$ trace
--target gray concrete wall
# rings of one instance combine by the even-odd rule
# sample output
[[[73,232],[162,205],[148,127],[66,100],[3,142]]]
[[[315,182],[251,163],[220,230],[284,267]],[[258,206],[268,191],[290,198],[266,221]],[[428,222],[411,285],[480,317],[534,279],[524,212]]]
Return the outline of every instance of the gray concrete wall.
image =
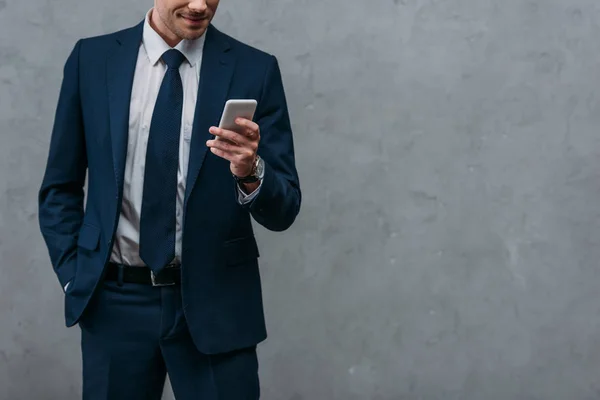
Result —
[[[223,0],[215,23],[226,32],[279,56],[295,130],[298,167],[304,194],[302,214],[292,230],[278,235],[258,228],[270,339],[260,347],[263,398],[271,400],[418,400],[595,399],[600,397],[600,104],[600,3],[596,0],[373,0],[369,1]],[[0,400],[75,399],[79,396],[81,367],[78,330],[63,328],[61,291],[51,269],[36,221],[36,193],[42,175],[64,60],[77,38],[104,33],[137,23],[151,5],[150,0],[1,0],[0,13]]]

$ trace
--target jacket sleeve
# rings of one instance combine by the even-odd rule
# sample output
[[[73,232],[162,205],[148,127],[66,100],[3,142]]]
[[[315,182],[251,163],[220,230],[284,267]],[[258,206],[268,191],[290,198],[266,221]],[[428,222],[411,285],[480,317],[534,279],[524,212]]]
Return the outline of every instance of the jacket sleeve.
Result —
[[[63,288],[73,279],[76,269],[77,239],[83,219],[84,186],[87,168],[87,159],[79,90],[79,55],[81,40],[74,47],[64,66],[62,83],[55,115],[46,167],[38,198],[38,217],[41,232],[47,246],[53,267]]]
[[[261,136],[258,153],[265,162],[265,172],[260,190],[254,200],[247,205],[253,217],[259,224],[272,231],[283,231],[289,228],[295,220],[299,212],[301,203],[301,193],[298,175],[295,164],[294,146],[287,104],[283,86],[281,74],[277,60],[274,56],[270,56],[270,63],[266,71],[263,86],[262,96],[259,100],[256,115],[256,121],[260,128]]]

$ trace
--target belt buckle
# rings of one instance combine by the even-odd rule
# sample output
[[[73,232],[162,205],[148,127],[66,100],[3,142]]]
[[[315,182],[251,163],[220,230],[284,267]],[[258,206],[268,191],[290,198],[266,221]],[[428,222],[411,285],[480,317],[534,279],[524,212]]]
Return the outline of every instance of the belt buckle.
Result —
[[[155,274],[154,271],[151,270],[151,282],[153,287],[173,286],[176,284],[173,280],[173,282],[158,282]],[[165,268],[172,268],[175,266],[170,265]]]

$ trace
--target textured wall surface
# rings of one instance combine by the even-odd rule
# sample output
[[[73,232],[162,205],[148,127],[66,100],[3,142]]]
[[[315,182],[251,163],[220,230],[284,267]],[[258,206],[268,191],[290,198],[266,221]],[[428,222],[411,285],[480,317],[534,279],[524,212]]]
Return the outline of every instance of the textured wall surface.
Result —
[[[295,133],[298,166],[304,195],[302,213],[292,229],[278,235],[257,227],[270,339],[260,347],[263,398],[270,400],[419,400],[595,399],[600,397],[600,106],[600,3],[596,0],[327,0],[223,0],[215,24],[226,32],[276,55],[280,60]],[[36,194],[42,176],[64,61],[77,38],[105,33],[138,23],[151,5],[150,0],[0,0],[0,400],[77,399],[80,392],[81,367],[78,330],[63,327],[61,293],[37,227]]]

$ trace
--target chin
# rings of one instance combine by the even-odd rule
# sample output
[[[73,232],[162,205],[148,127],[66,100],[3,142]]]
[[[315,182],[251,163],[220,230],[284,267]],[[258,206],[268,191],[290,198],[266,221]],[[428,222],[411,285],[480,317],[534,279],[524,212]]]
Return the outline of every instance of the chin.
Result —
[[[199,38],[207,29],[209,23],[203,23],[193,27],[191,27],[184,23],[182,26],[179,26],[178,32],[182,38],[189,40]]]
[[[187,27],[175,26],[171,30],[175,35],[181,39],[188,40],[193,40],[197,39],[203,35],[208,27],[200,27],[195,29],[191,29]]]
[[[183,35],[183,39],[190,40],[194,40],[199,38],[205,33],[206,29],[207,28],[202,28],[204,29],[200,29],[191,31],[185,31]]]

